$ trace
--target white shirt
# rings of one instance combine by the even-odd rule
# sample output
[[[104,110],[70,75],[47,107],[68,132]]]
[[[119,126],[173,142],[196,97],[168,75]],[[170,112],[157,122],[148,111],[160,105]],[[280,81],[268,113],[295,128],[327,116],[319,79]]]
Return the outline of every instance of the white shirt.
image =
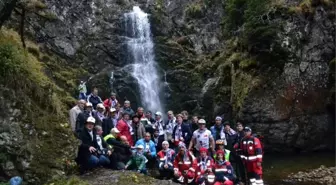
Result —
[[[102,149],[103,151],[102,141],[101,137],[98,135],[96,135],[96,139],[99,147],[101,151]]]
[[[174,116],[173,119],[168,120],[168,122],[166,132],[170,134],[174,133],[173,132],[173,130],[176,125],[176,119]]]
[[[158,129],[159,130],[159,134],[160,136],[165,134],[165,132],[163,128],[163,124],[164,124],[162,120],[161,119],[158,121],[156,121],[154,125],[155,129]]]
[[[93,131],[91,131],[93,130],[89,131],[89,133],[91,137],[92,141],[93,139]]]
[[[212,135],[210,131],[211,130],[206,129],[202,130],[197,129],[196,132],[195,130],[192,137],[195,139],[196,143],[195,148],[198,150],[202,147],[209,149],[210,147],[210,139],[214,137]]]

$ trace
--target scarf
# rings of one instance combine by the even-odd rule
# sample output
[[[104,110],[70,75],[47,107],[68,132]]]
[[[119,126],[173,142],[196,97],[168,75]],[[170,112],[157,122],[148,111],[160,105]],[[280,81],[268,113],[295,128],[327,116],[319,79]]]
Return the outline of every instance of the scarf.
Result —
[[[232,135],[236,134],[236,130],[235,132],[231,127],[230,129],[227,133],[227,131],[225,131],[228,135]]]
[[[97,112],[96,114],[98,118],[102,121],[105,117],[103,113]]]
[[[218,160],[217,163],[218,165],[223,166],[225,162],[225,160]]]
[[[177,125],[177,128],[175,132],[175,139],[174,137],[175,141],[179,141],[182,136],[182,130],[181,125]]]
[[[201,158],[201,170],[203,171],[207,169],[207,161],[208,157],[204,158]]]

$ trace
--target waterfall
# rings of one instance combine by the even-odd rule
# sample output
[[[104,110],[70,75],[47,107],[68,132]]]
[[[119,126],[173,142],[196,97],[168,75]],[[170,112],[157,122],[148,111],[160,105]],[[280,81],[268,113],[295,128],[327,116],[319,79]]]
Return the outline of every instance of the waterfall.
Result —
[[[132,68],[131,74],[137,81],[139,87],[141,103],[144,108],[153,112],[160,111],[162,112],[163,110],[160,98],[160,81],[156,67],[157,66],[154,57],[153,43],[151,35],[150,25],[148,17],[148,14],[142,11],[138,6],[134,6],[132,12],[125,14],[125,26],[127,50],[127,55],[128,59],[127,62],[131,64]]]

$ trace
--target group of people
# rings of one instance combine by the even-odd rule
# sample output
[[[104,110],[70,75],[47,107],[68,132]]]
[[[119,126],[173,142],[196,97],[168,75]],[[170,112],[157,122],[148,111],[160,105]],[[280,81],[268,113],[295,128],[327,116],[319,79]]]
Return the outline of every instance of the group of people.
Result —
[[[104,102],[98,95],[96,87],[89,96],[81,95],[77,105],[69,111],[71,127],[75,135],[81,140],[76,161],[80,165],[81,173],[100,166],[117,170],[132,170],[146,174],[148,168],[158,168],[161,179],[171,179],[182,184],[229,185],[246,182],[252,185],[263,185],[261,164],[263,155],[262,145],[258,137],[254,136],[250,127],[244,127],[241,122],[237,122],[236,132],[228,121],[223,123],[222,117],[216,116],[214,125],[207,129],[207,122],[197,116],[193,116],[191,121],[187,111],[183,111],[175,116],[173,111],[168,111],[166,121],[161,112],[156,112],[153,117],[150,111],[144,112],[144,108],[139,107],[136,112],[132,110],[130,102],[125,100],[122,108],[113,92]]]

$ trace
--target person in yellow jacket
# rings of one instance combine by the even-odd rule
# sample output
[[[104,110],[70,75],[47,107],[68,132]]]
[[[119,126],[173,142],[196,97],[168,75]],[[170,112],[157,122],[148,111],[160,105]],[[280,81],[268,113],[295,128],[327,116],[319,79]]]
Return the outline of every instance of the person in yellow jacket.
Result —
[[[224,157],[226,161],[231,161],[229,162],[233,161],[229,159],[232,159],[230,153],[231,155],[231,151],[226,149],[225,149],[224,145],[225,147],[225,141],[223,140],[216,140],[216,146],[217,150],[221,150],[224,151]],[[216,154],[214,154],[214,158],[216,158]]]

